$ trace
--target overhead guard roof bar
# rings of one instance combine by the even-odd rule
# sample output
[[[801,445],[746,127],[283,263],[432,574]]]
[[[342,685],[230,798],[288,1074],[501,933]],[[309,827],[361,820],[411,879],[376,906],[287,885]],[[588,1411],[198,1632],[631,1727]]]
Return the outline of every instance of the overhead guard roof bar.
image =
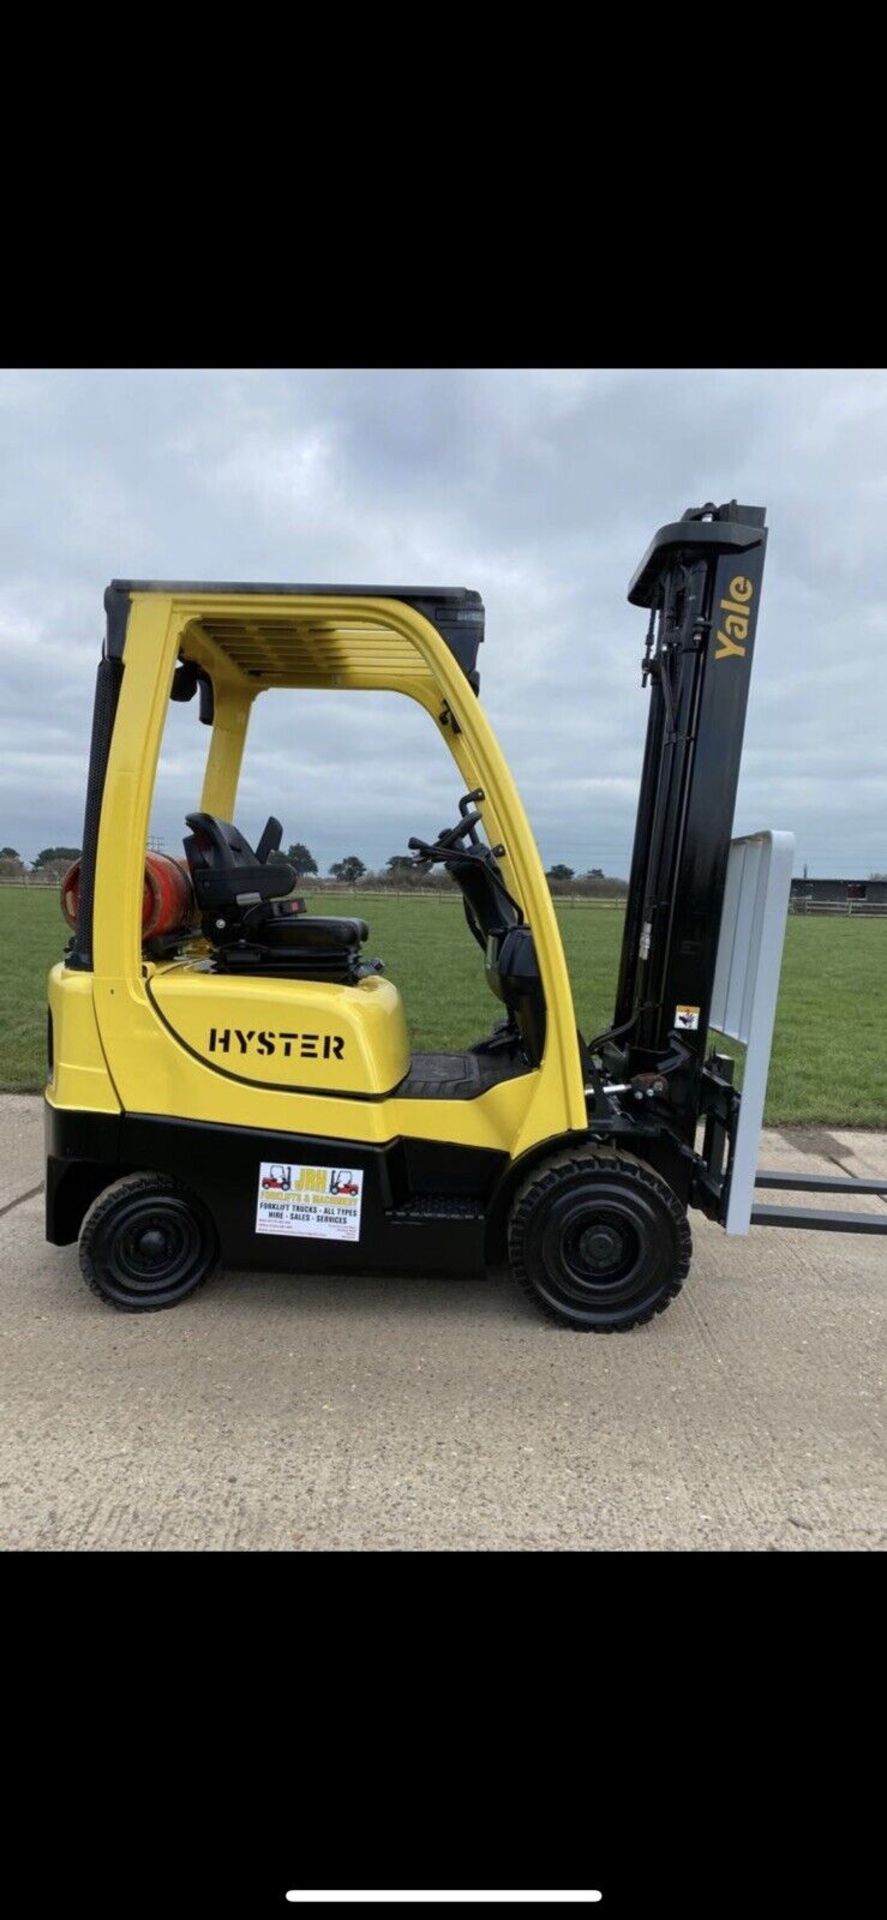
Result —
[[[442,637],[473,687],[477,690],[477,654],[484,637],[484,605],[479,592],[462,588],[372,586],[324,584],[239,583],[119,579],[112,581],[105,594],[107,625],[106,653],[112,658],[122,657],[131,595],[154,592],[194,602],[189,615],[247,676],[280,683],[286,674],[268,649],[286,635],[291,643],[304,648],[314,633],[327,643],[339,635],[344,646],[346,635],[386,636],[385,645],[403,647],[404,642],[386,623],[384,605],[379,605],[377,622],[367,621],[366,602],[399,601],[422,614]],[[339,603],[350,598],[362,602],[364,609],[352,628],[337,617],[329,626],[317,618],[316,601],[326,598]],[[300,621],[298,600],[314,604]],[[266,606],[268,601],[281,601],[279,610]],[[267,603],[259,609],[254,606],[257,599]]]

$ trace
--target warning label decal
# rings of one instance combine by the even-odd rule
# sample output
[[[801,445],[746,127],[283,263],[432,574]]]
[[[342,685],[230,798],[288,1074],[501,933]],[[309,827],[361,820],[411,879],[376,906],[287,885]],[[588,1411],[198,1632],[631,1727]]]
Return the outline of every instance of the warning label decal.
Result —
[[[359,1170],[262,1162],[260,1169],[255,1232],[260,1233],[356,1242],[360,1235],[363,1172]]]
[[[675,1027],[686,1030],[697,1030],[699,1025],[700,1007],[691,1005],[677,1005],[675,1012]]]

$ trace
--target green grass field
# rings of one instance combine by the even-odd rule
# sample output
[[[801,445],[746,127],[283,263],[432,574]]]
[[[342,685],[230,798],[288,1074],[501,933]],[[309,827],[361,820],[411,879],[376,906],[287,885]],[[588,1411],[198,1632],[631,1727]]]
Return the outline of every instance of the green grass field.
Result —
[[[789,920],[766,1113],[769,1124],[887,1127],[887,918],[864,921],[827,917]],[[431,1050],[465,1046],[487,1031],[500,1010],[485,986],[480,955],[465,926],[460,902],[450,897],[411,900],[379,897],[308,896],[309,911],[360,912],[370,923],[369,956],[380,955],[404,995],[413,1045]],[[33,1090],[43,1085],[45,1054],[45,974],[62,953],[67,934],[55,892],[0,887],[0,1089]],[[621,910],[593,904],[559,904],[558,910],[581,1030],[589,1037],[611,1019],[623,918]]]

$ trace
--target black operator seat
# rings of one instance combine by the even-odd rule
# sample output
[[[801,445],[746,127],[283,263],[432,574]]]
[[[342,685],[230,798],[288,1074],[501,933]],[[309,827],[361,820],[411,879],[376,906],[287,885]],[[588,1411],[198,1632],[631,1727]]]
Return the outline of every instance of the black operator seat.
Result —
[[[257,972],[351,984],[365,972],[382,970],[379,962],[371,968],[361,965],[360,949],[370,930],[363,919],[305,915],[300,901],[289,899],[298,877],[289,862],[276,857],[283,834],[280,822],[270,817],[255,851],[234,824],[203,812],[186,816],[191,832],[183,841],[204,937],[212,944],[216,971]]]
[[[235,825],[205,813],[193,813],[185,818],[192,831],[183,841],[198,904],[202,909],[235,906],[240,896],[249,894],[261,901],[285,897],[295,885],[297,876],[290,863],[278,860],[269,865],[269,856],[279,850],[283,826],[272,817],[268,821],[255,852]]]

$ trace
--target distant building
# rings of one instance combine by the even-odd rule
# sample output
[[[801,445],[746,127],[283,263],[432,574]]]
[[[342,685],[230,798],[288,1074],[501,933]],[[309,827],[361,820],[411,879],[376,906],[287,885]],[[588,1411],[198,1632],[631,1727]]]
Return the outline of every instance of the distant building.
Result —
[[[793,878],[791,882],[791,900],[796,901],[807,899],[811,901],[844,904],[857,901],[872,904],[887,904],[887,880],[862,880],[839,878]]]

